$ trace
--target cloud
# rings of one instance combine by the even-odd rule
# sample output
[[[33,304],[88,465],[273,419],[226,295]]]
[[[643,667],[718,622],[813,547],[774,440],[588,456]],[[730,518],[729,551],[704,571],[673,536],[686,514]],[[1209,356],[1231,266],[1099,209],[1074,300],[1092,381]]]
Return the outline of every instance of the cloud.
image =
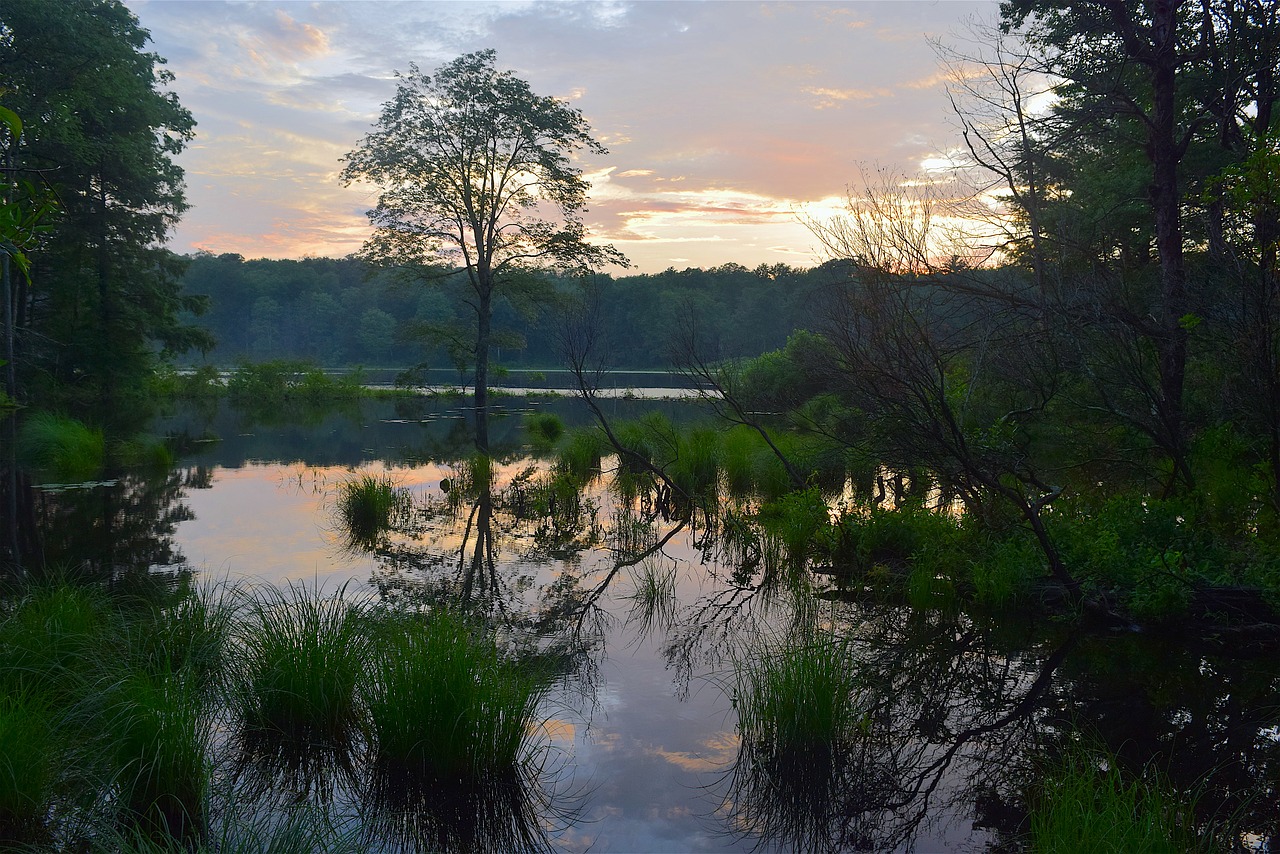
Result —
[[[289,239],[298,239],[298,253],[341,254],[356,247],[370,188],[344,189],[336,183],[342,155],[356,147],[396,88],[393,73],[416,61],[426,72],[466,51],[496,47],[500,66],[513,69],[535,92],[573,100],[611,153],[579,152],[574,161],[593,185],[587,222],[605,238],[626,242],[637,263],[665,267],[674,244],[695,264],[775,262],[812,244],[793,212],[840,192],[862,160],[916,165],[955,146],[945,101],[937,92],[938,64],[923,36],[980,11],[995,11],[996,1],[937,3],[756,3],[340,2],[296,4],[127,0],[176,74],[174,90],[199,123],[196,142],[180,156],[194,208],[177,228],[172,246],[182,252],[199,245],[252,254],[232,241],[289,256]]]

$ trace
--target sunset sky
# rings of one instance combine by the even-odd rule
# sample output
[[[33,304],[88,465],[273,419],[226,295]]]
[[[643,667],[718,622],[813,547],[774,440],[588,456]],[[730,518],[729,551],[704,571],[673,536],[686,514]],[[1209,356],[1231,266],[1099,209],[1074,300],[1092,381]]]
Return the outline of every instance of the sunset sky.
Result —
[[[196,139],[179,159],[187,174],[190,209],[170,242],[175,251],[237,252],[247,257],[341,256],[358,249],[369,231],[365,212],[375,200],[372,187],[341,187],[341,157],[357,145],[395,89],[394,73],[416,62],[425,72],[466,52],[494,47],[499,64],[528,81],[535,93],[570,99],[610,151],[579,162],[593,186],[587,222],[592,234],[615,244],[641,272],[726,263],[811,265],[823,260],[798,214],[830,212],[863,168],[880,166],[915,174],[959,143],[930,37],[953,38],[969,19],[992,20],[998,11],[993,2],[758,3],[754,2],[190,2],[175,0],[126,0],[177,77],[172,87],[198,122]]]

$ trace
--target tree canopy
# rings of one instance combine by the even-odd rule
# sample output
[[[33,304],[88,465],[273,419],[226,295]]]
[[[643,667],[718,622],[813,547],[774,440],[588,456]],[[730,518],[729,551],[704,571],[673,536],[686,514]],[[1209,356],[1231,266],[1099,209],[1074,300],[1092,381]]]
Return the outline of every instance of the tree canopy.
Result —
[[[448,274],[464,277],[470,288],[466,301],[476,315],[475,347],[477,412],[484,413],[494,297],[531,287],[530,270],[586,271],[608,263],[625,264],[623,256],[611,247],[588,243],[583,217],[589,185],[570,157],[579,150],[605,154],[580,112],[555,98],[535,95],[525,81],[495,67],[496,52],[487,50],[461,56],[429,75],[414,67],[400,76],[395,96],[385,105],[376,127],[346,159],[344,182],[369,182],[382,188],[375,207],[368,213],[375,230],[363,251],[374,262],[419,271],[428,279]],[[476,436],[482,448],[488,443],[483,423]]]
[[[55,10],[40,0],[15,0],[0,5],[0,78],[6,82],[5,104],[25,122],[16,158],[23,169],[39,171],[55,187],[61,213],[40,250],[32,255],[31,279],[14,288],[11,308],[17,329],[19,365],[31,394],[58,389],[86,402],[97,400],[118,409],[118,395],[133,387],[159,351],[179,352],[210,343],[204,333],[179,321],[181,313],[201,309],[200,299],[180,295],[181,261],[162,245],[186,207],[182,170],[172,160],[193,137],[194,119],[165,88],[172,78],[160,56],[144,50],[150,35],[119,0],[61,0]]]

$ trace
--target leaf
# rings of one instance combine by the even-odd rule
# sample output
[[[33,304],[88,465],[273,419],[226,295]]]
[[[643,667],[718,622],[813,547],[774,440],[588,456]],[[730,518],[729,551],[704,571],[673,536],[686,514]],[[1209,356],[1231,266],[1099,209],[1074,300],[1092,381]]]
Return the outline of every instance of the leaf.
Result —
[[[0,119],[9,130],[14,141],[16,141],[21,137],[22,131],[22,122],[18,115],[10,109],[0,106]]]

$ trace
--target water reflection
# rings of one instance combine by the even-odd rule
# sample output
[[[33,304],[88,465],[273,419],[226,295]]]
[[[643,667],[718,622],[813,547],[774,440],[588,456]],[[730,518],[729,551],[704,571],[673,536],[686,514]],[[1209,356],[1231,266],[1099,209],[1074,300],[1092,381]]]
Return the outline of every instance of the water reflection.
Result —
[[[412,495],[412,510],[352,543],[364,554],[335,560],[336,572],[367,577],[384,608],[412,612],[449,604],[484,618],[511,655],[556,675],[556,692],[542,713],[563,728],[546,763],[524,782],[498,779],[481,786],[395,781],[372,774],[368,745],[359,736],[341,750],[245,740],[219,772],[251,810],[286,814],[303,802],[323,806],[333,825],[359,827],[365,847],[440,850],[653,850],[659,848],[854,850],[1016,849],[1024,844],[1025,794],[1042,763],[1085,728],[1130,768],[1155,767],[1181,790],[1195,792],[1200,825],[1230,817],[1223,848],[1247,833],[1275,840],[1280,786],[1280,671],[1272,659],[1244,657],[1228,644],[1190,648],[1180,639],[1130,634],[1080,635],[1003,614],[996,620],[840,596],[825,589],[810,567],[755,523],[751,504],[680,509],[642,478],[616,478],[616,460],[606,460],[604,477],[571,478],[551,461],[518,453],[518,419],[496,419],[491,458],[472,458],[466,421],[411,402],[328,415],[310,428],[251,426],[223,410],[213,414],[224,442],[203,444],[187,467],[166,472],[135,472],[93,489],[18,489],[43,536],[46,560],[119,585],[145,577],[163,581],[187,572],[185,554],[208,554],[212,566],[240,553],[250,568],[284,567],[279,577],[314,577],[331,506],[320,499],[353,470],[380,470]],[[772,656],[784,642],[829,647],[851,679],[847,700],[856,724],[826,742],[790,744],[762,730],[737,727],[735,665]],[[230,541],[227,530],[190,521],[192,502],[208,521],[217,500],[227,503],[228,526],[271,513],[262,539]],[[282,500],[303,476],[319,494],[299,503]],[[303,460],[303,469],[246,464],[249,459]],[[247,482],[262,504],[245,501]]]

